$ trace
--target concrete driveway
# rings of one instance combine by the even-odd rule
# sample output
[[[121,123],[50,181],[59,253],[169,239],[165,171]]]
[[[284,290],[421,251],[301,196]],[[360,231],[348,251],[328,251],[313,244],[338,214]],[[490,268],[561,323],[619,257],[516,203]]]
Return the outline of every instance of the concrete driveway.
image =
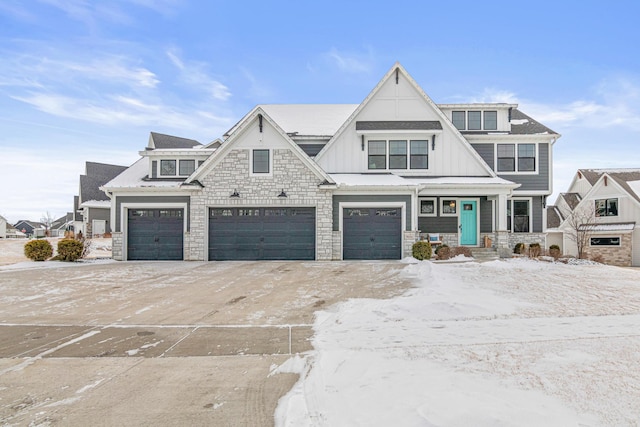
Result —
[[[297,374],[269,374],[294,354],[310,350],[314,312],[353,297],[384,298],[401,293],[411,285],[400,273],[405,264],[398,262],[119,262],[75,265],[71,267],[0,271],[0,425],[174,425],[273,426],[273,414],[279,399],[297,382]]]

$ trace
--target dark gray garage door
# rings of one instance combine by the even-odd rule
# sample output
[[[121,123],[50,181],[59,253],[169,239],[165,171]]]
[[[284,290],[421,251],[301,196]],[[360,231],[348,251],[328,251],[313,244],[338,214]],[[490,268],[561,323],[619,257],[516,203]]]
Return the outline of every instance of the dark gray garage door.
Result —
[[[183,260],[183,237],[184,211],[180,209],[128,209],[127,246],[127,260]]]
[[[209,260],[315,260],[315,208],[251,207],[253,208],[211,208],[209,218]]]
[[[350,260],[401,259],[401,231],[402,221],[400,208],[345,208],[343,212],[343,259]]]

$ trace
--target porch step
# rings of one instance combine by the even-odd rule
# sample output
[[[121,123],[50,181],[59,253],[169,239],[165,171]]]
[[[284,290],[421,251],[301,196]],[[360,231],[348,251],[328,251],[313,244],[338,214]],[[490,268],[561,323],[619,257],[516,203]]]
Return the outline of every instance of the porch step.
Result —
[[[472,254],[475,260],[480,262],[498,260],[499,256],[497,249],[493,248],[471,248]]]

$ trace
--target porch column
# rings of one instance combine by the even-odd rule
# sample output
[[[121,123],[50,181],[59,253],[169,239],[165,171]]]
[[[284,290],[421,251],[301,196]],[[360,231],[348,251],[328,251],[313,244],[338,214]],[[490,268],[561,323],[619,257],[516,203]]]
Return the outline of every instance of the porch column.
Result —
[[[499,194],[497,198],[496,209],[496,247],[501,258],[502,257],[510,257],[511,255],[509,247],[509,243],[507,225],[507,194]]]

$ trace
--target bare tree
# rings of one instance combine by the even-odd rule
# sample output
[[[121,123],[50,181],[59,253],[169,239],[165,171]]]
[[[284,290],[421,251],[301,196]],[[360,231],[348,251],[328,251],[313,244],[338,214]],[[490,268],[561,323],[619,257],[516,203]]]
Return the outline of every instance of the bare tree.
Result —
[[[41,218],[40,221],[45,227],[45,233],[48,237],[50,233],[50,229],[55,219],[48,210]]]
[[[565,235],[576,244],[578,253],[578,258],[583,259],[585,256],[585,248],[589,245],[589,241],[597,224],[596,219],[596,211],[594,201],[586,201],[588,202],[565,214],[567,228],[570,230]]]

